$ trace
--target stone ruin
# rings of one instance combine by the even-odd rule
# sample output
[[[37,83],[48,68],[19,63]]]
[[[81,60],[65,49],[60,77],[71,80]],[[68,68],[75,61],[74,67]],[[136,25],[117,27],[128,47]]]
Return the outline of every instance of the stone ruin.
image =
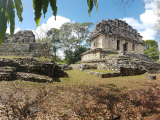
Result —
[[[49,47],[47,46],[50,44],[46,43],[42,44],[43,43],[37,43],[35,40],[35,36],[32,31],[28,30],[23,30],[25,31],[20,31],[13,35],[13,37],[12,37],[8,34],[6,34],[3,44],[0,47],[0,56],[23,56],[40,57],[49,57],[50,51]]]
[[[87,72],[91,74],[94,74],[101,77],[113,77],[120,76],[137,75],[142,74],[146,72],[151,73],[158,73],[160,69],[160,64],[156,63],[153,59],[148,56],[143,54],[144,46],[143,42],[142,41],[142,36],[134,29],[124,21],[116,19],[112,20],[108,19],[110,20],[104,20],[100,21],[95,27],[93,32],[92,32],[90,36],[91,46],[91,50],[90,50],[86,52],[81,55],[81,61],[74,65],[70,65],[75,69],[79,69]],[[110,73],[102,74],[100,73],[87,71],[87,69],[99,69],[112,71],[114,73]]]
[[[54,61],[45,61],[41,59],[35,58],[29,58],[25,57],[27,58],[16,58],[12,59],[0,58],[0,80],[4,80],[8,81],[13,80],[23,80],[27,81],[42,82],[52,82],[55,80],[57,81],[59,77],[66,77],[68,76],[66,72],[61,69]]]
[[[42,43],[37,43],[35,40],[35,36],[32,31],[27,30],[25,31],[20,31],[18,32],[12,37],[7,34],[4,40],[4,42],[0,47],[0,80],[22,80],[38,82],[48,82],[59,81],[59,77],[66,77],[69,75],[63,70],[66,69],[70,69],[65,66],[66,67],[62,69],[63,66],[61,66],[54,62],[49,59],[45,60],[46,59],[42,59],[39,57],[49,57],[49,51],[48,43],[40,44]],[[10,57],[14,56],[12,60],[11,58]],[[9,57],[4,58],[6,57],[5,56],[11,56]],[[8,58],[10,58],[10,59],[6,59]]]
[[[124,21],[116,19],[112,20],[108,19],[110,20],[103,21],[105,20],[100,21],[96,26],[90,36],[91,46],[92,52],[91,50],[89,54],[88,52],[82,54],[82,61],[87,60],[91,60],[97,58],[106,58],[104,57],[108,55],[106,54],[105,56],[104,51],[116,51],[120,53],[122,55],[126,53],[124,52],[131,52],[139,54],[143,54],[144,46],[143,42],[142,41],[142,36],[134,29]],[[97,48],[101,48],[101,50],[99,49],[95,49]]]

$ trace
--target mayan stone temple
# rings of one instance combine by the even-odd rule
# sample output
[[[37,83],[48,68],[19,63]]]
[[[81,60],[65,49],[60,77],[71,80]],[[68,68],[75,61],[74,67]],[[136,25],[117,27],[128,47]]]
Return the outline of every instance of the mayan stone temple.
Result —
[[[90,38],[91,42],[91,51],[83,54],[82,57],[82,61],[87,60],[102,58],[106,57],[105,54],[108,51],[113,51],[111,52],[117,51],[122,55],[126,53],[124,52],[133,52],[139,54],[143,54],[144,46],[143,47],[142,37],[139,33],[124,21],[116,19],[112,20],[107,20],[105,21],[103,20],[98,23],[91,34]]]
[[[160,69],[160,64],[155,62],[153,59],[143,53],[144,51],[144,45],[142,40],[142,36],[134,29],[124,21],[116,19],[112,20],[108,19],[110,20],[103,20],[98,23],[94,29],[90,36],[91,46],[91,50],[87,51],[81,55],[81,61],[77,62],[77,64],[71,65],[74,69],[78,69],[101,77],[103,78],[112,77],[124,76],[133,75],[138,75],[142,74],[146,72],[151,73],[158,73]],[[87,69],[96,69],[107,70],[112,71],[112,73],[108,73],[102,74],[103,73],[93,72],[87,71]]]
[[[17,32],[12,38],[10,35],[6,34],[3,44],[0,47],[0,81],[3,80],[21,80],[39,82],[52,82],[56,79],[60,77],[68,76],[68,74],[56,63],[49,58],[50,52],[49,44],[47,43],[42,44],[35,41],[35,36],[32,31],[26,30],[22,31]]]
[[[35,40],[35,36],[32,31],[28,30],[23,30],[25,31],[20,31],[13,35],[15,36],[12,37],[8,34],[7,33],[3,43],[0,47],[0,56],[26,56],[39,57],[43,56],[41,57],[47,57],[49,54],[49,50],[50,52],[48,45],[48,43],[43,43],[45,44],[39,43],[38,44]]]

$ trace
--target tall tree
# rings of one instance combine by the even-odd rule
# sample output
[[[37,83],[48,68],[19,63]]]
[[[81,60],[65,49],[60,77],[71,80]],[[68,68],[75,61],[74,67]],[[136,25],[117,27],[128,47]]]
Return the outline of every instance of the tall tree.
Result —
[[[51,55],[56,62],[57,60],[57,52],[61,47],[61,42],[59,36],[59,31],[60,33],[59,29],[53,28],[52,28],[47,32],[48,40],[50,41],[50,45]]]
[[[83,23],[66,23],[61,26],[60,31],[60,38],[62,42],[62,44],[64,51],[66,50],[70,50],[68,49],[72,50],[75,49],[80,46],[82,42],[88,38],[89,34],[89,28],[94,24],[90,22],[85,22]]]
[[[68,64],[73,64],[81,60],[81,54],[87,51],[87,48],[83,46],[79,46],[79,47],[74,50],[75,51],[69,50],[67,50],[63,53],[65,53],[65,60],[67,63]]]
[[[144,46],[145,44],[144,49],[144,54],[145,54],[151,57],[155,60],[159,58],[159,56],[158,43],[156,41],[152,40],[148,40],[144,41]]]

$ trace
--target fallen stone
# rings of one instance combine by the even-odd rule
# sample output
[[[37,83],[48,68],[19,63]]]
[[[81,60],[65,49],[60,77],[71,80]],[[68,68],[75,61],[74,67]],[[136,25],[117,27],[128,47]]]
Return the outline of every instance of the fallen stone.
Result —
[[[38,107],[31,107],[30,112],[32,114],[38,112],[40,112],[42,110]]]
[[[152,80],[156,80],[156,75],[148,74],[147,78]]]
[[[115,120],[116,120],[120,119],[121,115],[119,114],[117,115],[113,115],[112,119]]]

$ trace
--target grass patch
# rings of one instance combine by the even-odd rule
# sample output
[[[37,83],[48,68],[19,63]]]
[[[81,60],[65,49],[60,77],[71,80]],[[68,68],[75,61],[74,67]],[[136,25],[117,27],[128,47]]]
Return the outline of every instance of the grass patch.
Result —
[[[114,73],[112,71],[106,70],[94,69],[87,69],[87,71],[90,71],[102,73]]]
[[[21,58],[31,58],[31,56],[24,56],[26,57],[22,56],[0,56],[0,58],[10,59]]]
[[[0,82],[0,97],[0,110],[5,112],[1,112],[0,115],[3,120],[4,113],[6,117],[9,113],[12,114],[7,117],[13,116],[11,119],[15,118],[24,119],[61,119],[88,119],[86,120],[95,119],[111,119],[115,115],[122,114],[120,119],[124,120],[133,119],[159,119],[160,117],[159,111],[160,97],[160,91],[159,93],[160,85],[160,74],[156,74],[158,80],[148,80],[146,74],[142,75],[123,77],[104,78],[100,78],[82,71],[76,70],[69,70],[65,72],[67,72],[69,76],[68,78],[60,78],[60,82],[48,83],[38,83],[18,80],[9,82],[5,81]],[[30,114],[29,111],[33,107],[38,107],[42,109],[41,111],[36,113]],[[15,112],[13,113],[10,111],[7,110],[11,110]]]

